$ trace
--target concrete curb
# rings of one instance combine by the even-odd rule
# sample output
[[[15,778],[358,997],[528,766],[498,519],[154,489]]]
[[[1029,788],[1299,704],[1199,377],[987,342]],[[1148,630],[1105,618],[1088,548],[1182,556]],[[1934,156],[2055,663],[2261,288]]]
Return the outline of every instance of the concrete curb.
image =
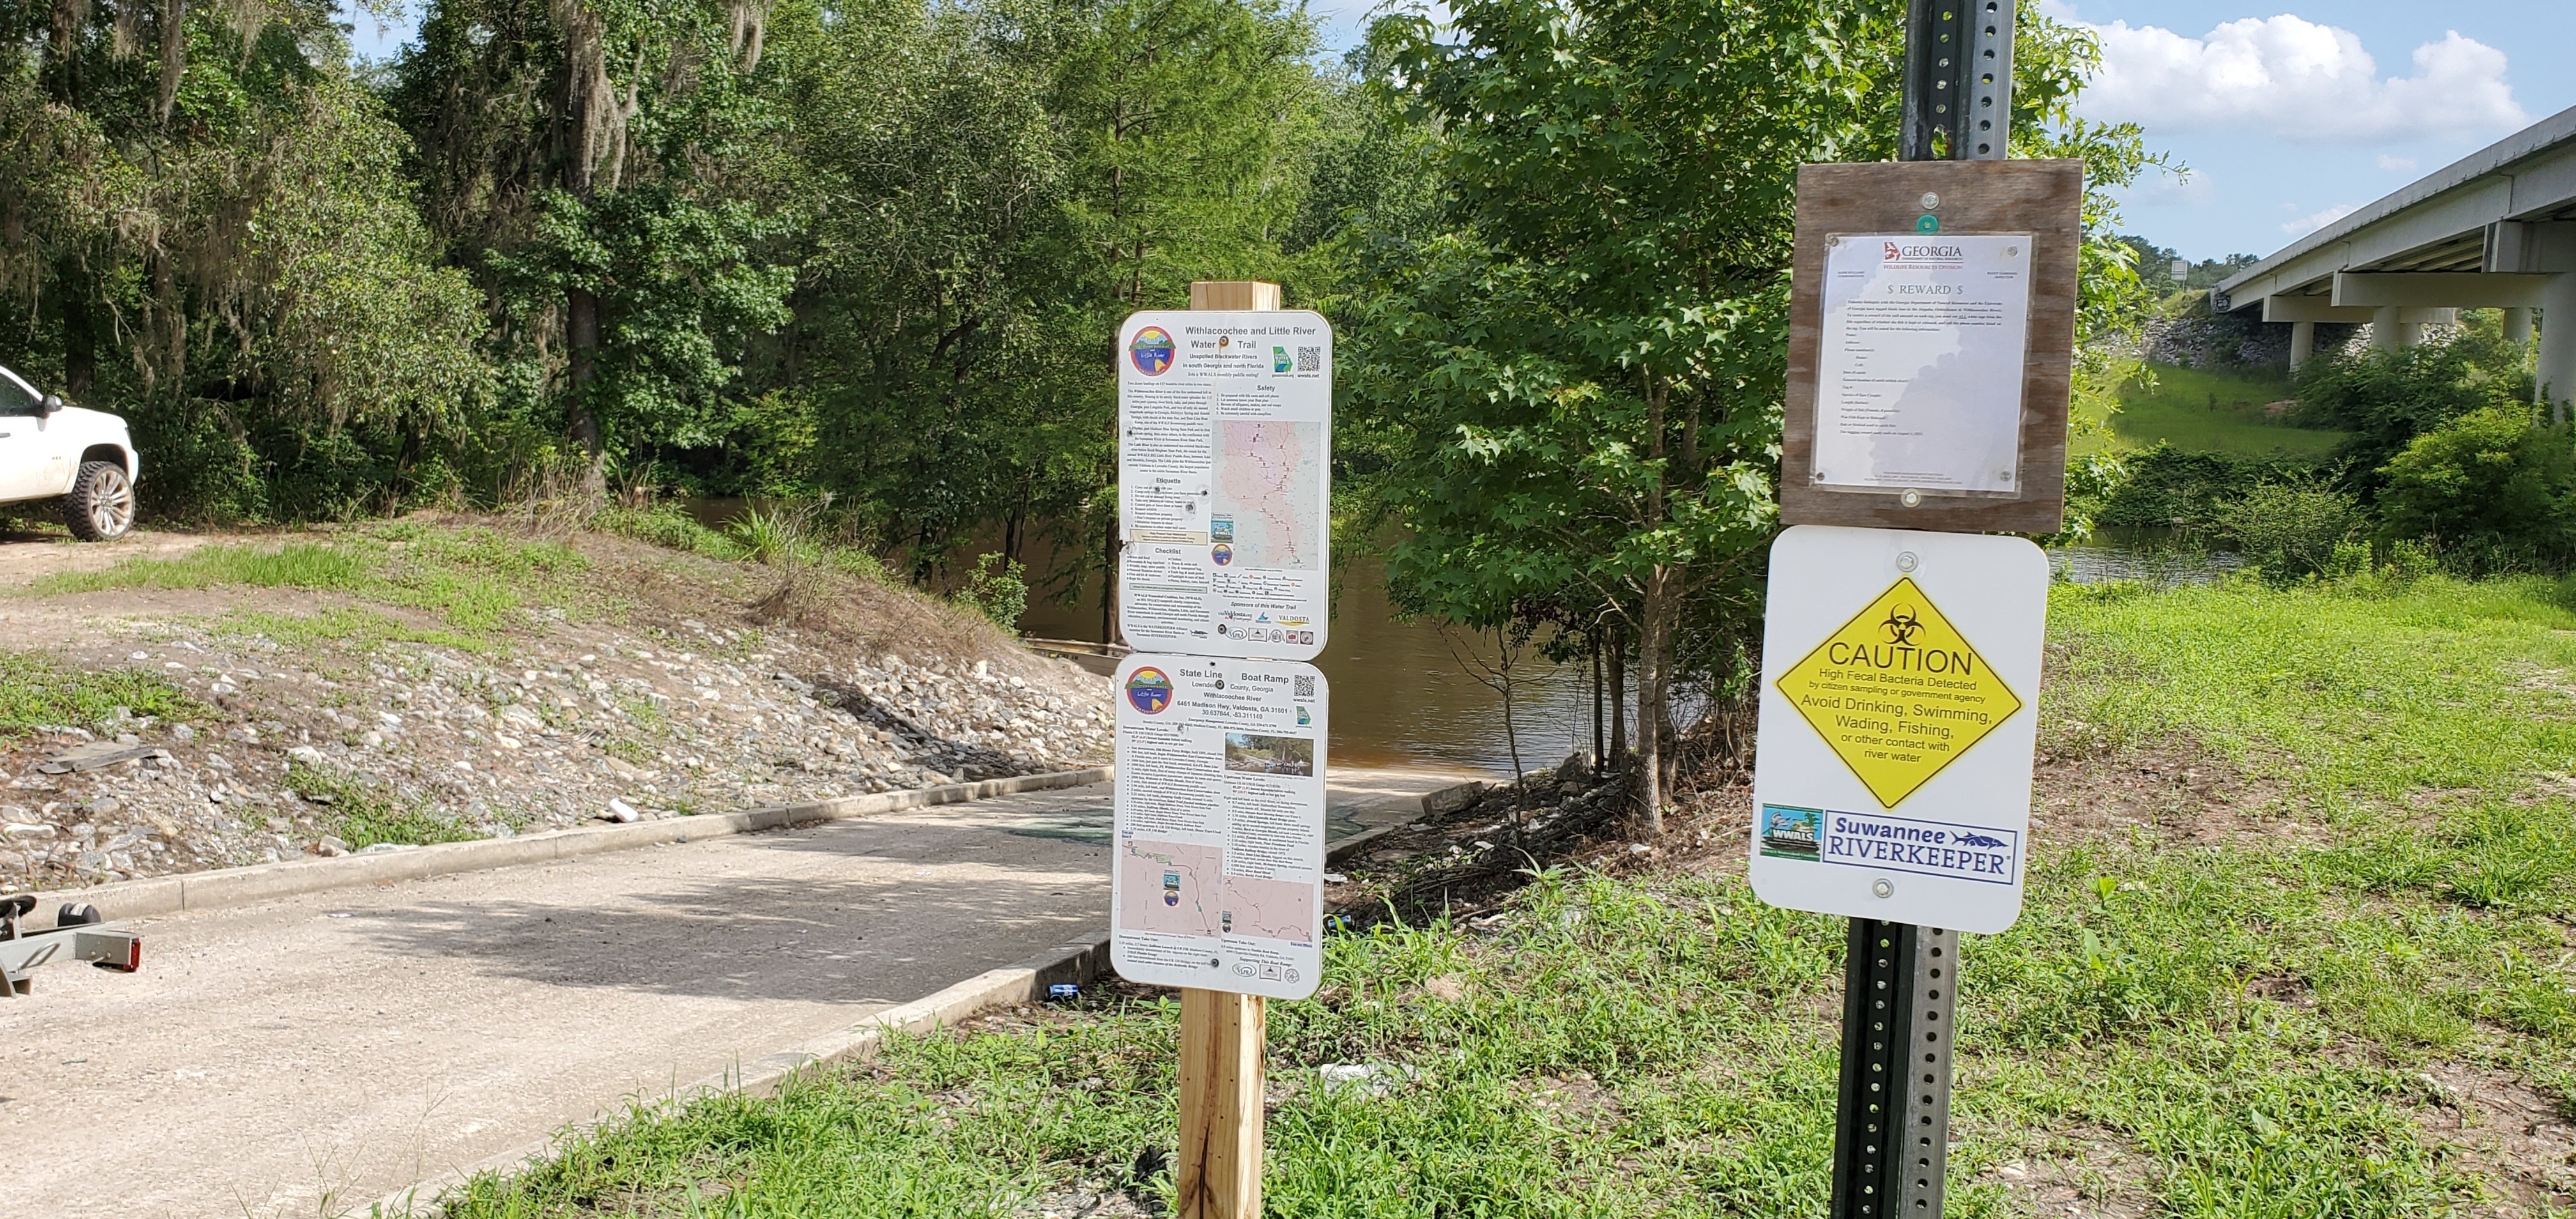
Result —
[[[666,843],[680,843],[929,806],[1109,781],[1114,769],[1105,766],[751,809],[617,825],[579,827],[507,838],[430,845],[404,851],[308,859],[114,883],[40,895],[39,918],[47,925],[62,902],[89,902],[116,920],[238,905],[342,887],[545,862]]]
[[[755,1097],[770,1097],[797,1074],[847,1062],[873,1060],[889,1033],[920,1034],[951,1026],[989,1008],[1044,1000],[1050,985],[1067,982],[1085,984],[1108,972],[1110,940],[1106,931],[1038,954],[1016,966],[991,970],[922,998],[884,1010],[843,1029],[683,1086],[660,1105],[683,1105],[709,1095],[740,1093]],[[481,1174],[516,1170],[544,1162],[565,1139],[630,1119],[624,1112],[575,1125],[544,1140],[447,1171],[400,1189],[374,1202],[365,1213],[375,1219],[444,1215],[441,1196]]]

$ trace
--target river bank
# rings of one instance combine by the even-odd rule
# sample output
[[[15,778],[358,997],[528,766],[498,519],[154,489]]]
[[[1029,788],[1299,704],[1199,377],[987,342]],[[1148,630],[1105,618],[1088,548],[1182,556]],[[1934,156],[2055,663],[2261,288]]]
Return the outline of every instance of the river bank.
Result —
[[[2240,580],[2159,591],[2133,585],[2055,590],[2029,905],[2014,930],[1964,945],[1951,1214],[2493,1215],[2550,1213],[2576,1200],[2576,977],[2566,964],[2576,949],[2576,617],[2555,582],[2363,579],[2283,591]],[[1825,1208],[1842,935],[1838,921],[1763,908],[1744,885],[1741,789],[1720,789],[1679,811],[1661,845],[1595,841],[1531,868],[1528,884],[1488,905],[1330,940],[1326,988],[1309,1002],[1272,1005],[1268,1210],[1285,1215],[1813,1216]],[[557,1162],[516,1180],[484,1179],[450,1213],[601,1215],[720,1197],[733,1213],[1146,1214],[1168,1205],[1175,1007],[1165,995],[1114,989],[1073,1008],[1034,1010],[890,1047],[876,1065],[822,1076],[773,1100],[715,1099],[576,1138]]]
[[[0,717],[0,888],[57,888],[308,856],[506,835],[600,819],[639,820],[1094,765],[1109,760],[1106,681],[1031,653],[969,611],[864,577],[716,559],[598,532],[436,516],[398,521],[255,537],[157,534],[102,548],[23,538],[0,547],[0,575],[17,575],[0,617],[13,638]]]

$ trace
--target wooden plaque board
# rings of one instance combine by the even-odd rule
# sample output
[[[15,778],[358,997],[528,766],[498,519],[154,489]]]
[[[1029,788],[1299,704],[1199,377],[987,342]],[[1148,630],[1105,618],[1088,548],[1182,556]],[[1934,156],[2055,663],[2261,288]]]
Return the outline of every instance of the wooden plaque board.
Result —
[[[1780,501],[1782,523],[1968,532],[2054,533],[2062,527],[2065,459],[2081,229],[2082,164],[2078,159],[1808,164],[1798,172]],[[2018,494],[1922,495],[1918,506],[1906,507],[1900,491],[1813,486],[1825,263],[1829,237],[1848,234],[1917,234],[1926,193],[1938,195],[1938,236],[2031,233],[2033,265],[2022,392]]]

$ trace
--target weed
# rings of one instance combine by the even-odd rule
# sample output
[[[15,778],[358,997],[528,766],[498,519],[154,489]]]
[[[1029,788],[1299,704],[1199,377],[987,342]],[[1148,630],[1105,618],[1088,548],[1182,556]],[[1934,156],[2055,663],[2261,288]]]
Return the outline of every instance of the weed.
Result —
[[[367,581],[371,564],[366,556],[351,548],[321,542],[290,542],[275,549],[254,545],[206,546],[174,558],[132,558],[100,571],[63,573],[39,579],[26,588],[33,595],[104,591],[123,588],[190,589],[229,585],[358,591]]]
[[[353,777],[296,762],[290,764],[285,786],[299,795],[329,803],[335,814],[335,834],[354,851],[382,843],[413,845],[477,839],[485,836],[460,821],[433,813],[426,801],[399,801]]]
[[[120,707],[136,716],[153,716],[169,722],[209,717],[214,712],[156,673],[131,669],[108,669],[85,672],[70,671],[48,659],[22,653],[0,652],[0,735],[18,736],[43,727],[93,725],[116,719]]]

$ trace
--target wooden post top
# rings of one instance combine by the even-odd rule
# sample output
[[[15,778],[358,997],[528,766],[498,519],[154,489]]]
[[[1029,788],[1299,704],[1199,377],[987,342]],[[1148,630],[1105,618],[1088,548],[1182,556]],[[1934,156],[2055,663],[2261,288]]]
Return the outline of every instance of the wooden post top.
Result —
[[[1284,309],[1284,298],[1281,285],[1260,281],[1193,281],[1190,291],[1190,308],[1196,310],[1274,311]]]

